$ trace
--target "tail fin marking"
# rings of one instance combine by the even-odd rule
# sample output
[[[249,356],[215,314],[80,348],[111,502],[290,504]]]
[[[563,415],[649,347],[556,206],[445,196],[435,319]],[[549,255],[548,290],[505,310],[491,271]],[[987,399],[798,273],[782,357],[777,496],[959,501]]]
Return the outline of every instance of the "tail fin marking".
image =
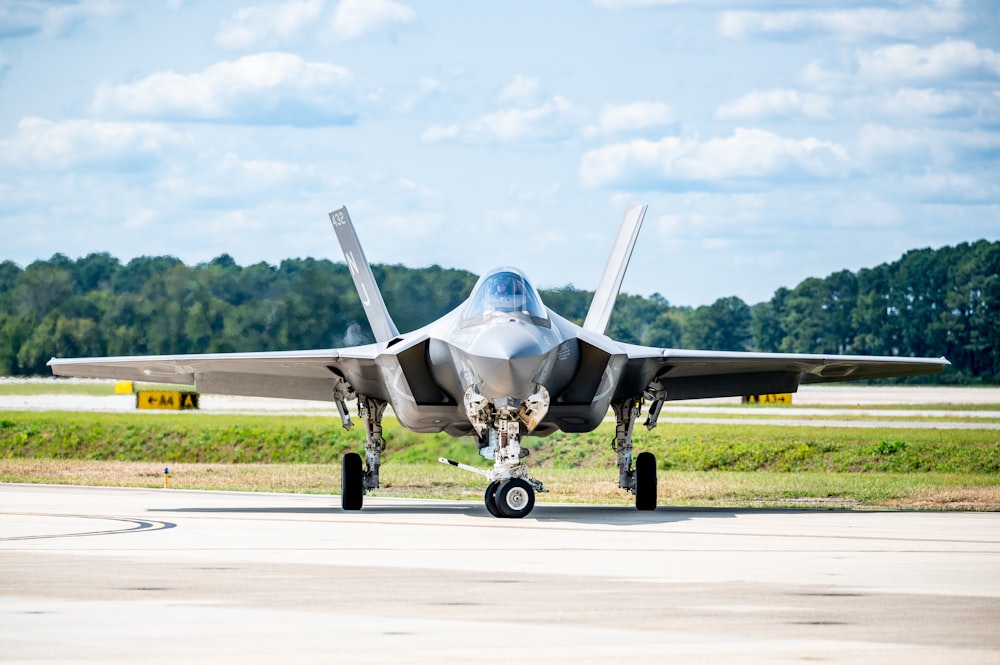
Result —
[[[389,313],[361,245],[346,208],[343,207],[328,214],[333,226],[353,280],[375,338],[379,342],[387,342],[398,336],[399,332]]]

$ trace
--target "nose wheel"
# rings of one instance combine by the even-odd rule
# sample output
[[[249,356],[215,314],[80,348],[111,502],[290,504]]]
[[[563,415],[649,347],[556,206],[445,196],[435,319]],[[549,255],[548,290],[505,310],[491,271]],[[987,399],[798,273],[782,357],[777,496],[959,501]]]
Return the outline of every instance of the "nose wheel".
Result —
[[[496,480],[489,483],[485,492],[484,502],[487,509],[492,516],[500,518],[505,516],[500,511],[496,501],[497,491],[502,481]]]
[[[535,500],[535,491],[531,484],[521,478],[512,478],[505,481],[497,480],[491,482],[487,487],[484,499],[487,510],[495,517],[504,518],[522,518],[529,514],[533,508]]]
[[[503,517],[514,518],[522,518],[529,514],[534,506],[535,498],[534,488],[525,480],[520,478],[512,478],[501,483],[496,492],[496,503],[499,511]]]

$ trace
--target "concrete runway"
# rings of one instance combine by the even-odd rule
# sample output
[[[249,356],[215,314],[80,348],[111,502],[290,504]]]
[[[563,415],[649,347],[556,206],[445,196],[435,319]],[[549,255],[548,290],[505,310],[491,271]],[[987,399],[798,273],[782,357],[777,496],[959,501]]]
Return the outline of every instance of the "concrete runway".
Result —
[[[676,509],[639,513],[630,508],[539,504],[527,520],[496,520],[478,503],[368,498],[362,513],[341,512],[338,497],[15,485],[0,485],[0,662],[9,663],[275,663],[502,663],[521,662],[590,663],[754,663],[813,660],[841,663],[999,663],[1000,654],[1000,514]]]

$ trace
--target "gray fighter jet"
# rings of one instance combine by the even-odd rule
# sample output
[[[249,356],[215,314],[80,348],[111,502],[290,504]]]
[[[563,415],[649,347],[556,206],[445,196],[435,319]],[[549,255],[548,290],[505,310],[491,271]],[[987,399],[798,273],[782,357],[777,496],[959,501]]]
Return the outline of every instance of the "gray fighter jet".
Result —
[[[353,426],[346,402],[354,400],[365,427],[365,458],[349,452],[342,461],[342,508],[360,510],[364,494],[379,487],[379,470],[385,443],[382,434],[382,417],[388,405],[403,426],[419,433],[445,432],[456,437],[470,437],[483,457],[494,462],[491,471],[440,459],[486,477],[485,505],[495,517],[520,518],[530,513],[543,483],[529,476],[522,440],[527,436],[543,437],[557,431],[577,433],[593,431],[612,410],[616,421],[615,441],[620,487],[634,495],[638,510],[654,510],[657,502],[656,460],[648,451],[633,457],[632,431],[644,401],[649,403],[644,426],[654,428],[663,403],[672,400],[793,392],[802,384],[938,373],[949,363],[946,359],[704,351],[645,347],[617,342],[604,334],[647,207],[629,206],[582,328],[545,307],[537,290],[518,268],[495,268],[480,277],[469,298],[458,308],[423,328],[401,335],[387,309],[345,207],[329,214],[377,342],[349,348],[304,351],[60,359],[49,361],[54,375],[108,378],[191,385],[206,393],[322,400],[335,402],[345,429]]]

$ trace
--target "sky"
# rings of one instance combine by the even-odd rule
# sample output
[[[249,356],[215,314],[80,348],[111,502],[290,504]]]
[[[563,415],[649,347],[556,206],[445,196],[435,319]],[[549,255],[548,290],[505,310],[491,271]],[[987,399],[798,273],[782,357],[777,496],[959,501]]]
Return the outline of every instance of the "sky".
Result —
[[[290,0],[285,2],[70,0],[4,0],[0,5],[0,258],[24,266],[59,252],[73,258],[106,251],[120,259],[169,254],[193,265],[228,252],[241,266],[307,256],[342,261],[327,213],[346,204],[370,262],[422,267],[434,264],[482,273],[498,265],[517,265],[540,287],[596,288],[627,204],[649,204],[622,291],[643,295],[660,294],[673,304],[699,306],[733,294],[753,305],[802,280],[894,261],[908,250],[1000,238],[1000,5],[993,0],[776,2],[649,0],[455,2],[412,0]]]

